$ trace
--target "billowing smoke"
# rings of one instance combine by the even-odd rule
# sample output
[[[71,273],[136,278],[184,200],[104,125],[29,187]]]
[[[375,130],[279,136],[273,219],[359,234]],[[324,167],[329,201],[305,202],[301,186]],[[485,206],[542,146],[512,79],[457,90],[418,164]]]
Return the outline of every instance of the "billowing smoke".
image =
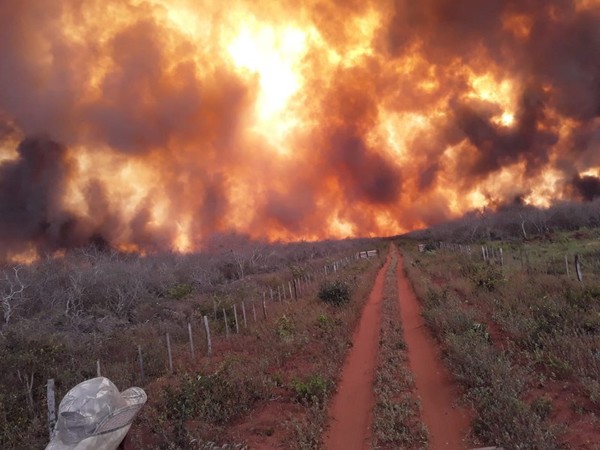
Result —
[[[58,3],[29,0],[3,0],[0,11],[0,258],[91,244],[146,250],[199,248],[214,233],[234,232],[265,239],[299,239],[392,234],[453,217],[475,207],[505,204],[518,197],[524,204],[545,205],[570,197],[589,200],[597,197],[600,165],[600,0],[486,0],[288,1],[266,7],[244,0],[223,3],[186,0],[66,0]]]

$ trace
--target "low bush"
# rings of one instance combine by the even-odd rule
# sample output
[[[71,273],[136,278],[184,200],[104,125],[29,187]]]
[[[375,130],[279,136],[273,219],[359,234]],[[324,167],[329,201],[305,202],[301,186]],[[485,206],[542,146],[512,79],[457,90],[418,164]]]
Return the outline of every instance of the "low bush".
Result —
[[[331,282],[327,282],[321,285],[318,295],[319,299],[326,303],[336,306],[340,306],[349,302],[351,295],[350,288],[348,284],[340,280],[336,280]]]
[[[168,293],[169,297],[178,300],[182,299],[190,295],[193,290],[191,285],[183,283],[185,284],[178,284],[169,289]]]
[[[180,421],[197,418],[210,423],[224,424],[248,411],[254,403],[265,397],[267,390],[267,379],[258,375],[244,375],[241,370],[225,368],[213,374],[205,375],[198,373],[185,373],[180,376],[179,383],[174,387],[166,387],[164,391],[164,406],[167,417]]]
[[[319,374],[313,374],[303,380],[297,379],[292,380],[291,386],[294,391],[296,400],[300,402],[307,402],[312,403],[317,401],[323,403],[327,395],[333,384],[330,380]]]

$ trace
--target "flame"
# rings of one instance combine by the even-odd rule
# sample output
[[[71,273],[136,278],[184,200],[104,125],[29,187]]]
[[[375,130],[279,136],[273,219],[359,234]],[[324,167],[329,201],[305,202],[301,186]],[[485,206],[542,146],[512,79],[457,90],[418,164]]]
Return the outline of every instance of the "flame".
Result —
[[[11,195],[0,195],[0,241],[6,248],[0,255],[26,260],[34,255],[93,242],[99,236],[121,251],[196,250],[214,233],[235,232],[266,240],[306,240],[395,234],[457,216],[470,209],[501,204],[517,197],[541,207],[570,196],[569,185],[576,176],[600,177],[597,153],[597,66],[588,61],[598,46],[589,40],[600,13],[600,0],[494,3],[458,1],[450,11],[445,2],[284,2],[268,5],[242,0],[225,3],[208,0],[65,1],[61,7],[10,0],[0,16],[0,51],[3,56],[0,86],[0,187]]]

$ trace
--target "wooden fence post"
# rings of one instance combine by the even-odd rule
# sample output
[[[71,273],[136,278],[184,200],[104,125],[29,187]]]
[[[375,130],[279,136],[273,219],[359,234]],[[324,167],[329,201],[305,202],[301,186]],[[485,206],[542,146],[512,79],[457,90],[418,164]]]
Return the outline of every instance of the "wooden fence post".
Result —
[[[243,300],[241,304],[242,306],[242,312],[243,316],[244,328],[247,328],[247,321],[245,305],[244,301]]]
[[[267,314],[266,303],[264,299],[262,303],[263,310],[263,314],[265,319],[267,319]]]
[[[568,256],[565,254],[565,258],[566,274],[569,279],[570,277],[570,273],[568,260]]]
[[[50,441],[52,439],[56,422],[56,417],[55,394],[55,384],[54,379],[47,379],[47,396],[48,418],[48,425]]]
[[[97,377],[101,377],[101,368],[100,361],[98,358],[96,361],[96,369]]]
[[[173,371],[172,351],[171,346],[169,333],[166,333],[166,340],[168,355],[169,372],[172,373]]]
[[[255,323],[257,321],[257,317],[255,305],[255,302],[256,301],[252,300],[252,304],[253,318]]]
[[[580,283],[583,283],[583,276],[582,272],[580,259],[578,254],[576,254],[575,257],[575,266],[576,270],[577,278]]]
[[[145,382],[144,368],[143,357],[141,346],[142,345],[138,345],[138,358],[139,362],[141,379],[141,383],[144,384]]]
[[[290,300],[293,300],[293,296],[292,285],[291,281],[288,281],[288,284],[290,296]]]
[[[211,337],[208,320],[207,316],[204,316],[203,318],[206,335],[207,345],[207,352],[208,356],[212,356],[212,346]]]
[[[235,303],[233,307],[235,323],[236,330],[236,334],[239,334],[239,325],[237,311],[237,310]]]
[[[193,337],[192,331],[191,322],[188,322],[188,331],[190,347],[192,358],[192,360],[195,360],[195,350],[194,346]]]

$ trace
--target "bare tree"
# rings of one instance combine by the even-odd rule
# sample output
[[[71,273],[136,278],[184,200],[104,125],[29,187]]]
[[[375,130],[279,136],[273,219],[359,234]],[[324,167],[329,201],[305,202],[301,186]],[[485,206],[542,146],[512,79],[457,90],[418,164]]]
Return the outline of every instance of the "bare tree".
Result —
[[[1,301],[2,301],[3,316],[5,325],[8,324],[15,312],[18,304],[22,298],[22,294],[26,286],[21,280],[19,274],[21,267],[16,265],[13,269],[13,273],[11,276],[9,271],[4,273],[4,279],[5,283],[3,289]]]

